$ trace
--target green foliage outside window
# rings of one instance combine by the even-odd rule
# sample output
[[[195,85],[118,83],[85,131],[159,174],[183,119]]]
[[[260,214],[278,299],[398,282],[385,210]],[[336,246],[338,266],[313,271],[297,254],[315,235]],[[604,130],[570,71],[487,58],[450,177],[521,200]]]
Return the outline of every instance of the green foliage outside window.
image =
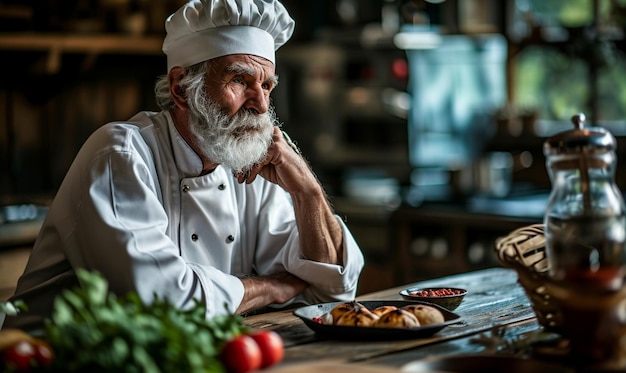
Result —
[[[574,112],[592,113],[592,103],[596,103],[595,121],[623,121],[626,116],[626,55],[614,42],[616,37],[626,37],[623,32],[626,28],[626,0],[598,1],[598,16],[594,27],[594,0],[516,0],[517,18],[531,19],[534,24],[543,28],[560,27],[567,29],[568,42],[564,45],[546,43],[528,46],[517,56],[515,76],[514,103],[519,107],[528,107],[538,110],[540,120],[561,121],[568,120]],[[596,69],[596,78],[592,74],[592,67]]]

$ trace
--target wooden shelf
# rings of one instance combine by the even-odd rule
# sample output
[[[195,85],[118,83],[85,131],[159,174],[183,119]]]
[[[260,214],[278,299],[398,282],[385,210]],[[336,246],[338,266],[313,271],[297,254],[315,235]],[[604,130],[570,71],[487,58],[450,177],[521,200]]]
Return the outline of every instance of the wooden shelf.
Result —
[[[37,33],[0,33],[0,49],[7,50],[55,51],[77,53],[96,53],[100,54],[109,53],[136,54],[151,54],[158,55],[162,54],[161,48],[163,41],[163,36],[140,36],[105,34],[59,34]]]
[[[51,74],[59,71],[61,64],[61,56],[65,53],[74,53],[85,54],[88,62],[92,63],[98,55],[107,54],[150,55],[163,56],[162,50],[163,36],[142,36],[106,34],[65,34],[43,33],[0,33],[0,50],[17,51],[39,51],[47,53],[46,72]]]

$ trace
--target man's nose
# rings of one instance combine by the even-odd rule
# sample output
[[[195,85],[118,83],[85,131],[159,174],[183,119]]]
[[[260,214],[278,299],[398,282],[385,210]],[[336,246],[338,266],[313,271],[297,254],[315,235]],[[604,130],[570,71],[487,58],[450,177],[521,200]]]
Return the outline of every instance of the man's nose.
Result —
[[[252,110],[260,114],[266,113],[269,109],[269,97],[264,89],[260,85],[256,85],[248,88],[247,101],[245,107],[248,110]]]

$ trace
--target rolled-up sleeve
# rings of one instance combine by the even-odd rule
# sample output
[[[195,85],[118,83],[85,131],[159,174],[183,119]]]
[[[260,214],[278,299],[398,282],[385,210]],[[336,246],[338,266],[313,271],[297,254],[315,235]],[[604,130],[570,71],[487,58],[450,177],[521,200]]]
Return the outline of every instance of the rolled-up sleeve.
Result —
[[[284,270],[291,273],[310,284],[305,292],[292,301],[299,301],[309,304],[334,301],[353,300],[356,294],[359,278],[365,262],[361,249],[348,228],[339,216],[334,215],[342,229],[343,239],[343,265],[338,265],[309,260],[302,256],[300,248],[300,238],[295,221],[293,206],[285,192],[276,187],[270,187],[274,189],[265,193],[266,197],[265,207],[260,214],[261,218],[258,233],[256,265],[260,275]]]

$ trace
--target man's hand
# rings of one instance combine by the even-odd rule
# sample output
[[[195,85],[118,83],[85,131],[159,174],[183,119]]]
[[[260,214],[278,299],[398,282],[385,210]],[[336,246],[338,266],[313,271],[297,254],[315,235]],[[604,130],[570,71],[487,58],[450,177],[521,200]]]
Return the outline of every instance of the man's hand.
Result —
[[[274,143],[270,146],[268,155],[264,161],[253,167],[249,175],[238,175],[238,182],[250,183],[259,175],[271,182],[277,184],[289,193],[293,202],[300,239],[301,252],[303,257],[310,260],[332,264],[343,265],[343,239],[342,230],[331,209],[324,191],[305,159],[297,152],[290,145],[279,128],[275,126],[273,136]]]
[[[271,304],[282,304],[293,298],[305,290],[310,284],[287,272],[282,272],[273,275],[254,277],[247,277],[241,278],[245,291],[243,299],[236,311],[239,314],[252,311],[257,310]]]
[[[250,183],[259,175],[271,182],[279,185],[290,194],[306,193],[317,190],[321,188],[316,178],[305,159],[295,150],[294,150],[278,127],[274,127],[273,139],[273,143],[268,150],[268,155],[263,161],[253,166],[248,174],[241,174],[237,175],[238,182],[243,183],[243,182]]]

